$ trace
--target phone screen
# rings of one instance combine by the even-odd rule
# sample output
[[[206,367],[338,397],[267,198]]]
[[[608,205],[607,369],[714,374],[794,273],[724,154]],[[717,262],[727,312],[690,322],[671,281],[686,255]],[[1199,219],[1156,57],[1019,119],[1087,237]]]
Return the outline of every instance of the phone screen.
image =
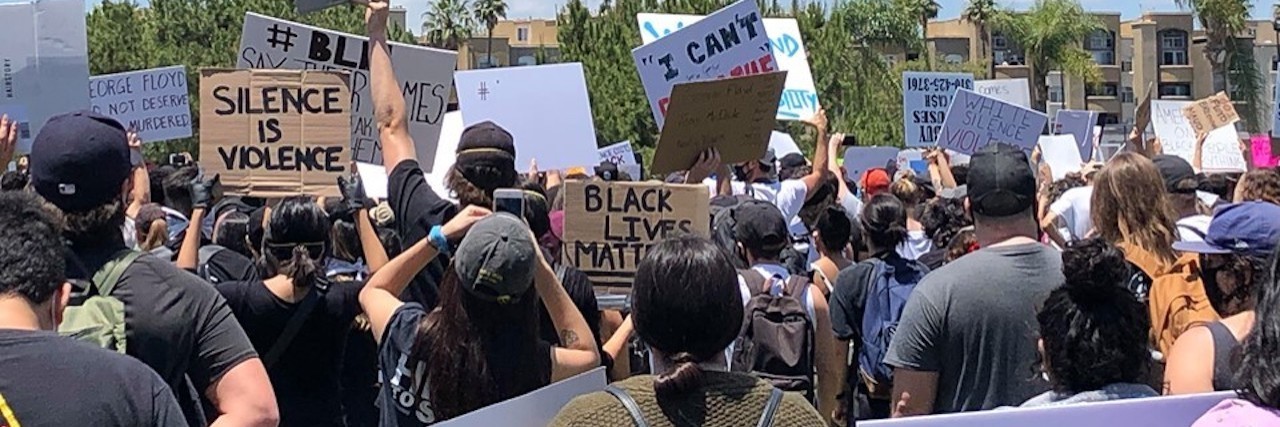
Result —
[[[515,197],[504,197],[500,195],[495,197],[494,202],[494,212],[507,212],[519,217],[523,218],[523,207],[524,201],[523,196]]]

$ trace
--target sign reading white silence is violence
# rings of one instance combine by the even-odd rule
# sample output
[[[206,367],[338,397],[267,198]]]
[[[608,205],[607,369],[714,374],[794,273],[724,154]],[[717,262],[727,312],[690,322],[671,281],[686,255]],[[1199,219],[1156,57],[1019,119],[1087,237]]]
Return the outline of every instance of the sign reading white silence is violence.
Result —
[[[972,154],[990,143],[997,142],[1012,144],[1028,152],[1032,151],[1047,123],[1047,116],[1038,112],[977,94],[967,89],[961,89],[956,92],[942,128],[938,146],[966,154]]]
[[[632,55],[657,125],[663,127],[672,89],[675,84],[773,72],[779,70],[756,3],[752,0],[741,0],[655,41],[632,50]]]
[[[19,119],[20,132],[17,152],[26,153],[30,151],[31,140],[50,117],[67,112],[90,108],[88,90],[89,74],[84,3],[76,0],[43,0],[35,2],[0,4],[0,61],[0,112]]]
[[[788,72],[777,115],[777,120],[801,120],[813,116],[819,109],[818,97],[813,80],[804,44],[795,19],[767,18],[763,20],[764,29],[769,36],[778,69]],[[704,16],[692,15],[660,14],[637,13],[640,29],[642,43],[650,43],[702,19]]]
[[[974,89],[974,80],[971,74],[961,73],[904,72],[902,81],[904,133],[907,147],[932,146],[936,144],[943,124],[949,115],[948,110],[952,98],[958,88]]]
[[[382,156],[370,87],[367,38],[328,30],[246,12],[237,64],[238,68],[316,70],[343,70],[351,73],[351,146],[354,159],[362,162],[382,164]],[[456,64],[456,52],[390,42],[389,46],[394,70],[406,103],[409,132],[413,138],[419,166],[431,174],[444,113],[451,96],[453,75]]]
[[[185,65],[138,71],[90,77],[89,92],[93,111],[115,118],[127,128],[137,132],[140,139],[145,142],[152,142],[191,137],[192,133],[188,90]]]

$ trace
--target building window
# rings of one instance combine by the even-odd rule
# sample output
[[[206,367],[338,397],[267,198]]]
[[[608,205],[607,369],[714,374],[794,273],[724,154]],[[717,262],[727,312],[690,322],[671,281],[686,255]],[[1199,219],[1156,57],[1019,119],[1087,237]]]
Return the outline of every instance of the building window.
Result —
[[[1135,94],[1133,88],[1128,86],[1122,87],[1121,95],[1121,99],[1122,103],[1135,103]]]
[[[1063,103],[1063,94],[1061,86],[1050,86],[1048,89],[1049,102],[1054,103]]]
[[[1091,50],[1107,50],[1114,49],[1113,38],[1110,32],[1103,30],[1096,30],[1089,36],[1089,44],[1088,48]]]
[[[1276,71],[1280,70],[1280,56],[1274,55],[1273,54],[1271,61],[1271,69],[1272,71]]]
[[[1087,85],[1085,91],[1087,96],[1108,97],[1114,97],[1118,96],[1118,85],[1114,83],[1105,83],[1100,85]]]
[[[516,64],[519,66],[528,66],[537,65],[536,57],[529,55],[525,55],[527,56],[522,56],[517,59]]]
[[[518,27],[517,30],[517,42],[527,42],[529,39],[529,27]]]
[[[1159,96],[1162,98],[1190,98],[1191,94],[1191,85],[1188,83],[1164,83],[1159,85]]]
[[[1187,32],[1180,30],[1166,30],[1159,33],[1160,45],[1161,65],[1188,65],[1187,46],[1188,37]]]
[[[1121,64],[1121,71],[1124,72],[1131,72],[1132,70],[1133,65],[1132,61],[1122,61]]]
[[[1003,35],[997,34],[992,36],[992,43],[993,49],[1007,49],[1008,47],[1007,39]]]
[[[1095,50],[1091,52],[1094,62],[1099,65],[1115,65],[1114,57],[1114,53],[1111,51],[1103,51]]]

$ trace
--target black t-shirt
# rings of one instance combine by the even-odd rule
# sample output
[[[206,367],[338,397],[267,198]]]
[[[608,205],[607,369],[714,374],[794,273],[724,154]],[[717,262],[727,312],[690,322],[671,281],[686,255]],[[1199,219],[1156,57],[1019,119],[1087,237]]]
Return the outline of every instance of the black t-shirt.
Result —
[[[125,306],[126,328],[126,353],[140,360],[156,371],[175,394],[190,424],[201,424],[199,397],[191,393],[203,394],[228,371],[240,363],[258,356],[221,295],[208,283],[164,260],[144,254],[126,269],[113,293]],[[75,259],[68,262],[68,278],[87,280],[118,251],[125,249],[121,240],[93,248],[75,248]]]
[[[183,426],[187,424],[172,392],[155,372],[136,360],[109,351],[43,331],[0,329],[0,393],[0,426],[92,426],[96,427],[169,426]]]
[[[359,282],[333,282],[322,299],[308,315],[300,330],[276,362],[268,371],[280,410],[281,426],[342,426],[340,376],[343,353],[353,320],[361,311],[358,296],[363,284]],[[303,301],[287,302],[274,295],[261,281],[220,283],[215,287],[224,297],[259,354],[268,354]]]
[[[388,202],[395,216],[399,234],[406,247],[426,238],[433,226],[446,224],[458,211],[458,207],[451,202],[438,196],[426,181],[423,173],[416,160],[405,160],[400,163],[390,172],[388,182]],[[444,254],[440,254],[415,276],[401,298],[407,302],[416,302],[429,309],[435,307],[438,299],[438,286],[450,261]]]
[[[234,281],[256,281],[260,279],[260,275],[252,259],[230,249],[220,247],[208,260],[206,264],[200,267],[202,276],[208,276],[210,283],[218,283]]]
[[[414,374],[425,374],[428,369],[425,363],[420,361],[410,368],[409,359],[416,341],[420,324],[427,312],[418,303],[406,303],[397,309],[390,320],[382,338],[379,350],[379,376],[383,381],[378,400],[381,426],[426,426],[440,421],[433,410],[427,380]],[[549,384],[552,367],[550,343],[539,340],[536,347],[533,364],[543,385]],[[489,366],[491,372],[503,371],[502,367]]]
[[[926,266],[931,270],[935,270],[946,264],[946,256],[948,251],[946,247],[936,247],[922,255],[917,260]]]

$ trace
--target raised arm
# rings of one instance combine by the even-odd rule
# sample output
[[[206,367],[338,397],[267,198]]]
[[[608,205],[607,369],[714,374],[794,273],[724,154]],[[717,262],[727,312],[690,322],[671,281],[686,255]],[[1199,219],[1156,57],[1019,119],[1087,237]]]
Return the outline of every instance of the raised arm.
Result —
[[[821,143],[826,140],[827,132],[827,119],[825,110],[819,110],[814,116],[804,123],[814,127],[817,134],[817,138],[815,144],[814,156],[812,160],[813,167],[810,173],[802,178],[807,190],[805,196],[806,201],[816,192],[812,191],[821,183],[822,177],[822,165],[826,165],[829,161],[828,144]]]
[[[595,337],[584,318],[573,303],[554,272],[543,256],[541,251],[534,251],[537,255],[534,279],[535,288],[555,327],[562,346],[552,349],[552,382],[560,381],[599,366],[599,356]]]
[[[150,179],[142,153],[142,142],[136,132],[128,132],[128,140],[132,163],[133,161],[132,183],[126,210],[126,215],[131,218],[135,218],[143,205],[149,202],[151,198],[151,194]]]
[[[339,177],[338,182],[343,198],[343,202],[348,210],[352,212],[365,261],[371,274],[385,266],[389,261],[387,253],[381,242],[369,218],[368,208],[371,204],[366,194],[361,177],[356,175],[349,180],[344,177]]]
[[[0,166],[7,167],[13,161],[13,157],[18,139],[18,133],[19,123],[15,121],[10,120],[7,114],[0,117]]]
[[[828,161],[826,165],[827,169],[837,177],[838,187],[837,201],[843,200],[847,197],[852,196],[852,192],[846,182],[846,173],[840,166],[838,161],[839,157],[839,149],[845,137],[845,134],[837,133],[830,137],[827,145],[828,149]]]
[[[405,102],[392,66],[387,40],[387,23],[389,12],[389,2],[385,0],[373,0],[368,2],[366,13],[366,24],[369,41],[369,75],[371,82],[371,92],[383,155],[383,164],[389,174],[401,161],[416,159],[416,153],[413,140],[408,130]]]
[[[188,226],[178,253],[176,264],[179,268],[190,271],[197,270],[203,220],[208,208],[211,203],[214,186],[218,184],[219,179],[216,175],[211,179],[206,181],[198,177],[190,183],[190,188],[193,211],[188,222]]]

